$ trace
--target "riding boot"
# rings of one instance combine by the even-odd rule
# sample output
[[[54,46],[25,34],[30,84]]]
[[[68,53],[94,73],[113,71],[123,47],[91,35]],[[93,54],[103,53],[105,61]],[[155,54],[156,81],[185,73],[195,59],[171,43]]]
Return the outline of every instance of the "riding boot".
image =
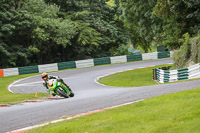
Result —
[[[56,92],[54,91],[52,94],[52,96],[56,96]]]
[[[56,93],[52,93],[52,96],[56,96]]]

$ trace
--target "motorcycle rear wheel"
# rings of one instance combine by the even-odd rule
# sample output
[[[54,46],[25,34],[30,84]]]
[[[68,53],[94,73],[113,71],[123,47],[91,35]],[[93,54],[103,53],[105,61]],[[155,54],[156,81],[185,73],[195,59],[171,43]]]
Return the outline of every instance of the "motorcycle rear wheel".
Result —
[[[63,89],[58,88],[57,91],[60,95],[61,96],[67,98],[69,97],[66,91]]]

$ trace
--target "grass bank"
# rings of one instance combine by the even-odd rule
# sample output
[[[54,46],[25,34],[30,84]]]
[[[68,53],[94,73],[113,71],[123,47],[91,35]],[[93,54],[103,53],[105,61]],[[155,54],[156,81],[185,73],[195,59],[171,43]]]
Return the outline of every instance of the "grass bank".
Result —
[[[35,75],[38,75],[36,74],[25,74],[27,75],[22,75],[6,77],[0,77],[0,105],[16,104],[22,102],[26,100],[41,99],[49,96],[49,94],[45,93],[40,93],[37,98],[35,98],[35,94],[22,94],[12,93],[8,91],[8,86],[15,81],[20,79]]]
[[[52,132],[57,133],[65,132],[70,133],[196,133],[200,131],[200,125],[199,127],[200,119],[200,88],[197,89],[175,93],[152,98],[134,104],[128,105],[122,107],[109,110],[74,119],[53,124],[28,131],[28,133],[35,133],[39,132],[46,133]]]
[[[151,67],[139,69],[132,70],[123,72],[110,75],[99,79],[98,82],[100,82],[102,84],[110,86],[119,86],[128,87],[145,86],[154,85],[159,84],[153,80],[153,78],[152,69],[161,67],[170,66],[169,64],[167,65],[162,65]]]

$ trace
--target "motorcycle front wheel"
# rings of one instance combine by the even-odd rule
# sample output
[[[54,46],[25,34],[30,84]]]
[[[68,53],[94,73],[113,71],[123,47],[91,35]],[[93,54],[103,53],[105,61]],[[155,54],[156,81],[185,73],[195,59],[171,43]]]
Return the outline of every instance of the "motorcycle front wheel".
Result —
[[[72,92],[70,92],[70,97],[74,97],[74,93]]]

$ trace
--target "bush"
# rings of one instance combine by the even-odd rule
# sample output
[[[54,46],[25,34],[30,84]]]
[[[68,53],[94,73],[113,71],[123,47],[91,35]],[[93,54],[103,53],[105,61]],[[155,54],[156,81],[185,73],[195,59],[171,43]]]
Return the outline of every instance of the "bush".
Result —
[[[186,33],[185,35],[184,33],[183,39],[180,39],[179,41],[184,44],[180,47],[180,49],[176,51],[175,52],[173,55],[174,64],[172,68],[174,69],[178,69],[188,67],[195,64],[200,62],[200,35],[199,35],[195,37],[190,37],[188,33]]]

